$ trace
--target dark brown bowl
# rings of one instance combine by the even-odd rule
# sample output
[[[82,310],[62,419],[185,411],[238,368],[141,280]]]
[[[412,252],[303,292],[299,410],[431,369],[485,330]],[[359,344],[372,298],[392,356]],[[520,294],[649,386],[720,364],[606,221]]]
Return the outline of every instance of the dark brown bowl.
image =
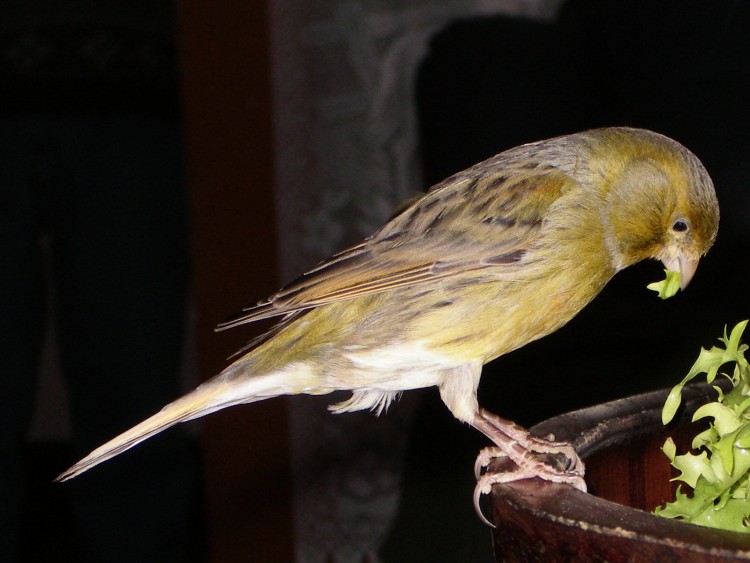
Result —
[[[674,497],[675,484],[669,481],[674,474],[668,460],[659,449],[670,434],[678,444],[678,451],[685,451],[700,427],[690,421],[693,412],[710,397],[715,397],[715,391],[704,385],[685,388],[683,395],[683,404],[676,421],[666,428],[661,424],[661,410],[668,391],[652,392],[576,411],[550,419],[532,428],[532,434],[543,436],[552,433],[557,440],[571,441],[586,464],[586,477],[589,493],[583,493],[567,485],[554,484],[535,479],[494,486],[491,496],[491,519],[495,526],[493,541],[497,561],[606,561],[610,562],[729,561],[750,560],[750,535],[698,526],[653,515],[648,512]]]

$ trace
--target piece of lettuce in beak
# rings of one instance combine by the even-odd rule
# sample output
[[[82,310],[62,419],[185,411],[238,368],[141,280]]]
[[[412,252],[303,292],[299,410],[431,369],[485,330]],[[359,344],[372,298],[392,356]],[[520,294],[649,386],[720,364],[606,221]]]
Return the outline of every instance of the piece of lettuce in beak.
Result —
[[[677,271],[668,270],[664,269],[666,276],[664,280],[652,283],[647,286],[648,289],[656,291],[661,299],[666,299],[675,295],[680,288],[681,274]]]

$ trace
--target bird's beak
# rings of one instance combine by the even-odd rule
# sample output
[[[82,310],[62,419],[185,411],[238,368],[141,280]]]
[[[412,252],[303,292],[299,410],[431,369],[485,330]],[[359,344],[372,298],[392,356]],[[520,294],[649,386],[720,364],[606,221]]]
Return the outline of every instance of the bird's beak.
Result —
[[[667,270],[679,272],[680,274],[680,289],[683,290],[687,287],[693,277],[698,266],[699,260],[697,259],[689,259],[680,253],[676,257],[669,259],[661,260]]]

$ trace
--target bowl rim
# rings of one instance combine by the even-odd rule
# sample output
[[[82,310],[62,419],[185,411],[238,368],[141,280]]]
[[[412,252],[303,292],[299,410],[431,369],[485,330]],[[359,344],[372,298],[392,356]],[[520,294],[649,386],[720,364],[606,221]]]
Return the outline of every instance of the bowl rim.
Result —
[[[497,530],[505,526],[524,526],[518,522],[544,521],[585,542],[595,536],[603,535],[617,542],[635,542],[656,544],[694,556],[705,557],[711,560],[750,560],[750,535],[696,525],[658,516],[645,511],[623,505],[582,492],[568,485],[551,483],[536,478],[494,486],[491,494],[492,518]],[[661,420],[661,410],[669,389],[645,393],[577,410],[551,418],[532,427],[532,434],[543,437],[553,434],[555,440],[569,441],[584,460],[600,450],[650,432],[664,429]],[[715,397],[717,391],[705,383],[686,386],[683,391],[683,401],[676,418],[689,416],[709,398]]]

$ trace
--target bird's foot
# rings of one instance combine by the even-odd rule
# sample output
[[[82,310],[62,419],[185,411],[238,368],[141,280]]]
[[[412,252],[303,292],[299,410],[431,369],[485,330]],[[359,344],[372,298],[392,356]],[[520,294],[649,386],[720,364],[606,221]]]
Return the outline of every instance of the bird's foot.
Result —
[[[586,485],[584,479],[584,464],[570,443],[554,441],[554,435],[543,438],[531,436],[527,430],[511,421],[499,417],[480,408],[472,424],[495,443],[496,447],[485,448],[479,454],[475,463],[475,472],[478,482],[474,492],[474,503],[477,513],[484,522],[491,525],[481,512],[479,501],[482,494],[488,494],[494,484],[506,483],[536,477],[555,483],[566,483],[586,493]],[[488,466],[493,459],[506,459],[513,463],[511,469],[498,471],[489,470],[482,474],[482,469]]]
[[[517,466],[522,467],[526,465],[525,459],[531,457],[535,461],[539,461],[539,457],[532,454],[542,454],[563,471],[579,471],[583,475],[584,465],[571,443],[555,441],[554,435],[550,434],[543,438],[532,436],[526,429],[511,421],[500,417],[481,408],[475,416],[474,426],[494,442],[498,447],[483,449],[478,456],[475,465],[475,475],[478,480],[482,469],[488,465],[490,461],[497,458],[506,457],[510,458]],[[554,467],[549,466],[549,462],[540,462],[554,471]]]

